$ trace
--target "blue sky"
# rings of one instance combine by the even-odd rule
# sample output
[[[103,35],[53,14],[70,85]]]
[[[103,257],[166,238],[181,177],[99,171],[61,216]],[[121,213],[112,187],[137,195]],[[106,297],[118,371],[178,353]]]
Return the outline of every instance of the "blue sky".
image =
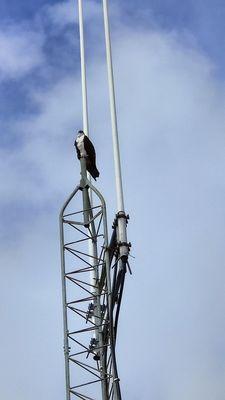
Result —
[[[190,0],[185,2],[173,1],[144,1],[139,4],[135,1],[124,1],[121,5],[118,1],[113,4],[120,4],[120,8],[122,7],[121,19],[132,27],[138,28],[147,27],[151,27],[168,31],[179,31],[181,36],[190,35],[195,42],[195,45],[213,61],[215,69],[215,73],[223,78],[224,74],[225,60],[224,56],[225,52],[223,37],[225,33],[224,23],[225,13],[225,6],[223,1],[194,1]],[[47,5],[55,5],[56,1],[48,1],[40,0],[35,2],[30,2],[22,1],[18,8],[18,3],[13,1],[9,3],[4,1],[1,2],[2,26],[6,28],[12,24],[22,24],[28,27],[31,23],[37,29],[44,29],[49,35],[47,43],[45,43],[45,54],[48,58],[49,65],[57,64],[57,68],[54,69],[54,73],[60,74],[65,68],[69,69],[78,67],[78,56],[74,49],[73,58],[69,54],[64,35],[55,35],[54,30],[49,34],[48,27],[49,21],[42,20],[43,12]],[[27,99],[26,86],[29,76],[25,76],[23,81],[7,81],[2,83],[1,98],[1,112],[5,114],[19,114],[21,107],[23,112],[27,109],[31,112],[33,106]],[[15,91],[20,98],[20,102],[14,100],[14,95]],[[32,71],[31,82],[35,79],[34,71]],[[74,35],[78,34],[74,27]],[[49,82],[49,75],[45,81]],[[67,62],[63,62],[65,56]],[[40,14],[38,19],[37,17],[38,12]]]
[[[217,74],[224,76],[224,68],[225,64],[224,55],[225,51],[223,37],[225,33],[224,23],[225,13],[225,4],[221,1],[194,1],[190,0],[185,2],[171,1],[144,1],[139,4],[135,1],[124,1],[121,6],[123,11],[120,18],[133,27],[156,27],[163,30],[168,31],[178,30],[181,35],[189,34],[202,51],[213,60]],[[48,32],[48,25],[49,21],[42,20],[41,16],[37,17],[38,13],[43,16],[42,10],[46,8],[46,4],[51,5],[57,4],[55,1],[48,2],[40,0],[36,2],[20,2],[19,8],[17,2],[1,2],[1,13],[3,20],[3,28],[8,26],[14,23],[27,25],[32,24],[36,29],[41,28]],[[55,72],[59,73],[66,68],[77,68],[75,61],[77,55],[74,51],[74,57],[68,56],[64,35],[55,36],[54,31],[48,36],[48,43],[45,43],[45,48],[49,63],[57,62],[57,68]],[[19,104],[13,101],[13,95],[15,91],[20,95],[20,99],[25,102],[24,107],[33,106],[27,102],[26,104],[26,94],[24,97],[24,82],[4,82],[1,94],[2,98],[1,105],[2,112],[7,113],[18,113],[20,109]],[[64,60],[64,56],[67,57],[67,62],[60,66],[60,60]],[[25,79],[27,83],[28,78],[26,75]],[[34,74],[32,74],[32,81],[34,78]],[[113,4],[120,4],[118,1]],[[74,33],[77,33],[74,26]]]
[[[130,19],[131,23],[140,24],[139,18],[135,19],[135,15],[142,13],[145,18],[149,14],[153,16],[154,22],[164,29],[186,29],[191,31],[196,38],[202,48],[218,63],[218,67],[224,69],[224,42],[222,39],[225,32],[224,24],[225,12],[225,6],[223,0],[207,0],[203,1],[199,0],[189,0],[182,2],[175,0],[161,0],[143,1],[139,2],[135,0],[129,1],[123,1],[121,5],[119,1],[113,3],[118,3],[123,9],[123,19]],[[40,8],[46,5],[46,0],[38,0],[34,2],[26,1],[21,1],[19,7],[17,1],[13,0],[9,2],[2,0],[0,6],[1,16],[7,20],[12,19],[15,21],[21,21],[21,19],[29,19],[33,17]],[[49,4],[57,3],[52,0],[47,3]]]
[[[130,215],[129,238],[133,243],[131,264],[135,275],[128,277],[122,313],[118,346],[119,366],[124,397],[131,400],[213,400],[224,400],[225,378],[224,268],[224,242],[225,228],[224,147],[225,104],[224,85],[224,27],[225,7],[222,1],[136,1],[110,2],[114,64],[126,208]],[[2,1],[0,8],[2,19],[0,31],[0,56],[1,194],[0,198],[2,279],[1,310],[3,329],[0,334],[2,361],[0,368],[3,383],[0,392],[3,400],[29,400],[61,400],[64,395],[64,379],[62,341],[62,321],[58,232],[58,210],[79,179],[79,170],[73,147],[74,131],[80,128],[82,119],[77,16],[75,4],[71,1],[34,1],[10,2]],[[115,206],[114,179],[102,18],[100,1],[85,1],[85,30],[87,41],[87,70],[91,135],[96,147],[100,178],[97,185],[107,198],[109,222],[114,218]]]

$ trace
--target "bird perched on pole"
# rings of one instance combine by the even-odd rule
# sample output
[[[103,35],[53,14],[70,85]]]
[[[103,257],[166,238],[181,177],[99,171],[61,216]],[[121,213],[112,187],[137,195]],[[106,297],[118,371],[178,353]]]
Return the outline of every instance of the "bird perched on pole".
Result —
[[[78,160],[82,157],[86,159],[86,168],[92,177],[96,180],[97,177],[99,177],[99,172],[96,166],[96,156],[95,149],[92,143],[88,137],[82,130],[79,130],[74,144],[76,148]]]

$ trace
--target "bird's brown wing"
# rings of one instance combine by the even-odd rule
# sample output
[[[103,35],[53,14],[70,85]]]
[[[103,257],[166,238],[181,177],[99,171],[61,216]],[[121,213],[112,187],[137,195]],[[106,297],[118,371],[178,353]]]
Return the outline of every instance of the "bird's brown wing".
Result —
[[[95,149],[92,143],[88,137],[86,136],[85,135],[84,142],[84,147],[87,153],[88,157],[86,161],[87,169],[87,170],[95,180],[99,175],[99,172],[96,166],[96,156]]]
[[[95,164],[96,160],[96,156],[95,149],[92,143],[89,138],[85,135],[84,140],[84,147],[91,162],[91,163]]]

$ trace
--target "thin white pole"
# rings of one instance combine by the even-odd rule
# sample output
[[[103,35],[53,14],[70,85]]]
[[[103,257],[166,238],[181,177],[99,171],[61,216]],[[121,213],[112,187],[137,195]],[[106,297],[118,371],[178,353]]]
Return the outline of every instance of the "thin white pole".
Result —
[[[107,63],[108,77],[109,91],[110,105],[111,119],[112,129],[113,147],[115,170],[116,189],[117,197],[117,211],[120,212],[120,211],[124,212],[124,203],[122,181],[120,156],[117,121],[116,106],[115,96],[114,81],[112,59],[111,45],[110,34],[109,20],[108,9],[108,0],[103,0],[103,9],[104,21],[105,33],[106,53]]]
[[[78,15],[79,27],[80,49],[81,75],[82,100],[82,104],[83,126],[83,130],[86,135],[89,136],[89,129],[88,108],[87,91],[86,68],[85,54],[84,35],[83,9],[83,0],[78,0]],[[89,248],[89,252],[90,256],[89,261],[92,266],[94,258],[96,251],[96,244],[89,240],[88,242]],[[90,272],[90,281],[91,285],[95,286],[96,282],[96,275],[94,270]],[[92,190],[89,188],[90,203],[91,207],[93,203],[92,198]],[[91,182],[91,177],[88,172],[87,177]],[[94,322],[96,322],[94,317],[93,316]],[[83,190],[88,190],[87,188]],[[95,336],[95,331],[93,335]]]
[[[82,104],[83,126],[83,130],[85,134],[89,137],[89,125],[88,110],[87,89],[86,68],[85,52],[84,37],[84,32],[83,11],[83,2],[82,0],[78,0],[78,14],[79,28],[80,48],[80,52],[81,72],[81,76],[82,98]],[[92,205],[92,192],[93,191],[89,190],[90,199]],[[87,173],[88,178],[91,182],[91,177],[89,173]]]
[[[117,214],[118,222],[117,235],[119,246],[119,250],[120,256],[122,260],[126,261],[129,253],[129,247],[127,241],[127,221],[125,213],[121,169],[120,154],[117,122],[116,105],[114,83],[112,56],[111,46],[110,31],[109,23],[108,0],[102,0],[103,4],[103,13],[104,21],[105,39],[106,51],[107,67],[108,75],[109,97],[110,102],[111,124],[112,128],[113,148],[114,157],[115,175],[116,186],[117,206]]]
[[[82,95],[82,99],[83,121],[83,130],[86,135],[89,136],[89,130],[88,111],[87,92],[86,71],[85,59],[84,38],[84,34],[83,13],[83,7],[82,0],[78,0],[78,9],[79,25],[80,45],[80,49],[81,71],[81,75]]]

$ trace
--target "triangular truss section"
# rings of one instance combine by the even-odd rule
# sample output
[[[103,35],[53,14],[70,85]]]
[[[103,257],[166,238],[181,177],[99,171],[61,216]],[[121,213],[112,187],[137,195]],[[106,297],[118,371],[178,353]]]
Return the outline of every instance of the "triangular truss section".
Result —
[[[117,230],[115,221],[111,240],[108,244],[106,208],[104,199],[98,190],[86,179],[81,179],[81,181],[64,205],[60,215],[61,249],[62,283],[64,318],[64,344],[67,400],[71,400],[74,398],[88,400],[110,399],[121,400],[115,353],[115,345],[118,319],[127,263],[118,258]],[[90,187],[92,191],[92,203],[90,199]]]

